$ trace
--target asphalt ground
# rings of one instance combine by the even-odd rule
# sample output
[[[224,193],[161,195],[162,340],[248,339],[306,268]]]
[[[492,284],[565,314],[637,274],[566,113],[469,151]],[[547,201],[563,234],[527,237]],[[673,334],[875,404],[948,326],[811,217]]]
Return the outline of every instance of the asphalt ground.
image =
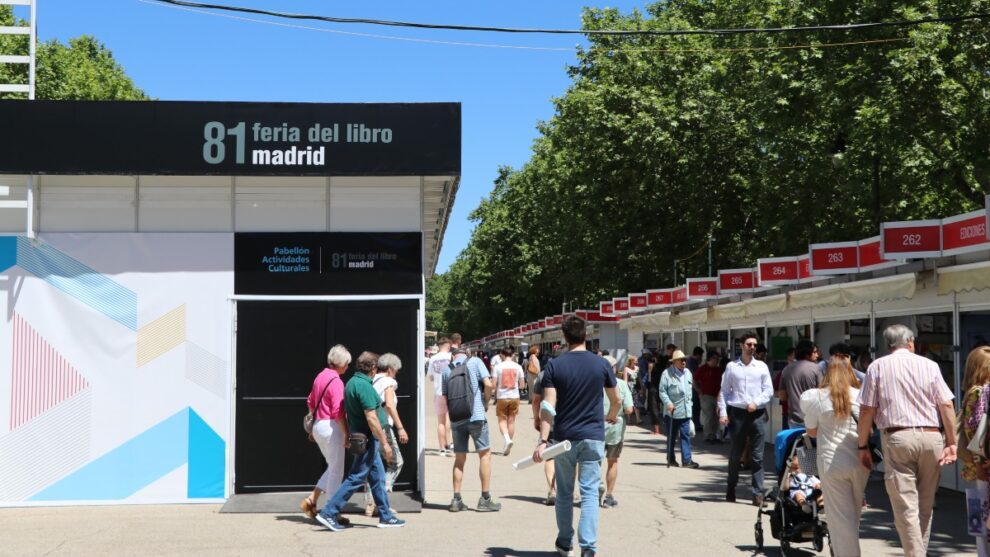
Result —
[[[353,515],[354,527],[336,534],[298,513],[220,514],[220,505],[93,506],[0,509],[0,555],[22,556],[41,555],[99,556],[118,555],[336,555],[552,557],[556,528],[553,508],[543,505],[547,490],[541,467],[515,471],[510,465],[533,449],[538,436],[532,426],[530,405],[523,401],[512,455],[504,457],[493,408],[489,410],[493,449],[492,493],[503,506],[501,512],[474,512],[480,493],[477,456],[469,453],[462,496],[472,510],[450,514],[452,458],[438,455],[434,416],[427,415],[427,494],[423,512],[400,515],[409,523],[402,529],[376,529],[377,519]],[[754,534],[756,511],[747,496],[748,475],[742,474],[736,503],[724,502],[728,445],[694,444],[699,470],[665,467],[665,438],[633,425],[627,433],[615,495],[619,506],[600,510],[599,556],[645,556],[780,555],[779,543],[770,536],[766,517],[766,548],[762,554],[756,550]],[[961,493],[939,490],[929,555],[975,555],[974,540],[966,534],[964,497]],[[882,480],[875,475],[868,488],[869,507],[864,513],[861,534],[863,556],[901,555]],[[795,546],[788,555],[816,555],[809,544]],[[772,458],[768,452],[767,467],[772,467]]]

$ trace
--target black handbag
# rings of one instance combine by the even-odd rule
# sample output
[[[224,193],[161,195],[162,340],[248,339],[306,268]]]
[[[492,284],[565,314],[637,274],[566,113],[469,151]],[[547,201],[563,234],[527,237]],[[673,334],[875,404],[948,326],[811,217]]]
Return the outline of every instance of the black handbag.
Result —
[[[363,433],[355,432],[350,432],[348,439],[350,452],[355,455],[363,455],[367,450],[369,441],[368,436]]]

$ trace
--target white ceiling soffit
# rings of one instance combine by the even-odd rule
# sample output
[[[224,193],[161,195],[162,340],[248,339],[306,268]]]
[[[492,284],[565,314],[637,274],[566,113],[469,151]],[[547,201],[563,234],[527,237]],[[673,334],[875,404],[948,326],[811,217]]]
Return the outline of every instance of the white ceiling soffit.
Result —
[[[938,269],[938,295],[944,295],[954,292],[976,291],[990,288],[990,261],[947,267]]]
[[[915,273],[905,274],[853,282],[836,284],[802,290],[792,291],[787,294],[790,308],[795,309],[829,306],[846,306],[864,303],[886,301],[914,297],[917,277]]]

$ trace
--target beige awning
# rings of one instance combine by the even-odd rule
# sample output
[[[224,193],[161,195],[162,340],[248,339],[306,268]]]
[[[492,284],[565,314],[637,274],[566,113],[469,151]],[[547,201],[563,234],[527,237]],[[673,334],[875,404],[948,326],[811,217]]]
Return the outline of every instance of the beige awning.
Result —
[[[749,299],[744,302],[745,309],[747,317],[785,311],[787,308],[787,294],[780,294],[769,296]]]
[[[949,267],[938,269],[938,295],[943,295],[953,292],[960,292],[981,290],[990,288],[990,261]]]
[[[738,302],[726,304],[719,304],[713,308],[712,317],[713,320],[731,320],[743,318],[746,316],[746,301]]]
[[[825,286],[792,291],[787,294],[789,301],[789,308],[796,309],[816,307],[832,305],[842,305],[842,297],[841,284],[834,284]]]
[[[670,312],[659,312],[645,315],[639,315],[622,319],[619,324],[620,329],[627,330],[634,329],[657,330],[668,325],[670,321]]]
[[[678,313],[678,324],[683,327],[696,325],[707,322],[708,316],[708,307],[684,312]]]
[[[915,273],[904,274],[842,284],[843,305],[852,305],[864,303],[894,300],[914,297],[917,279]]]

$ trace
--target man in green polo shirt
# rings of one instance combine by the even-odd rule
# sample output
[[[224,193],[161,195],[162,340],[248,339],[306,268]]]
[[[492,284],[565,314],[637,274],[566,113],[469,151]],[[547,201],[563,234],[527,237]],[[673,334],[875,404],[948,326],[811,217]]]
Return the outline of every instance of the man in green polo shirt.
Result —
[[[377,371],[378,354],[365,351],[357,358],[357,371],[347,383],[344,394],[344,403],[350,433],[364,433],[368,439],[366,451],[355,455],[349,475],[316,518],[322,524],[332,531],[340,531],[345,528],[336,518],[355,492],[362,488],[366,480],[370,481],[373,499],[380,512],[379,528],[392,528],[405,526],[405,521],[396,517],[392,511],[387,498],[384,467],[379,452],[389,461],[395,457],[382,427],[386,419],[379,396],[373,387],[372,378]]]

